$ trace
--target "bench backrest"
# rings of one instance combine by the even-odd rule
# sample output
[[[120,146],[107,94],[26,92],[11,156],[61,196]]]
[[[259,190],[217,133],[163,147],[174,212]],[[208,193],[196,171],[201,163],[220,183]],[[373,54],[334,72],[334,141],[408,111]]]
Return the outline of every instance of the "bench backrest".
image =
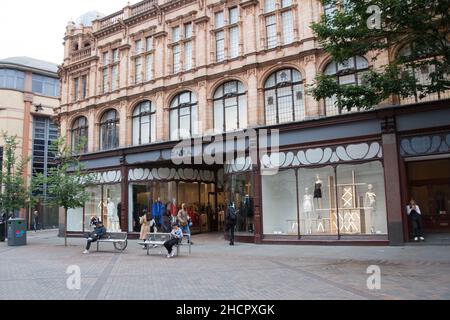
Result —
[[[171,239],[171,234],[169,233],[148,233],[147,236],[147,241],[160,241],[164,242]]]
[[[106,239],[123,240],[127,240],[127,238],[128,234],[125,232],[111,232],[107,233]]]

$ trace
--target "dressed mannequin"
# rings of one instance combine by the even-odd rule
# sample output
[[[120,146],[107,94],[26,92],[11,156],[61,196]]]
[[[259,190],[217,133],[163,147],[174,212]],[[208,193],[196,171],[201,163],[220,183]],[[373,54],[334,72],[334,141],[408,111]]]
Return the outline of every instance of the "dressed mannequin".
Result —
[[[253,224],[253,205],[252,200],[248,194],[246,194],[243,200],[242,208],[243,212],[243,216],[246,217],[247,223],[247,228],[248,232],[252,233],[254,231]]]
[[[163,214],[164,214],[165,208],[164,204],[162,202],[160,197],[158,197],[156,201],[153,203],[152,208],[152,214],[157,226],[159,227],[161,224],[161,219]]]
[[[314,198],[317,204],[318,209],[322,209],[322,187],[323,183],[318,173],[316,176],[316,180],[314,186]]]
[[[306,233],[311,235],[312,231],[312,227],[311,214],[314,209],[313,197],[314,196],[309,193],[309,188],[305,188],[305,193],[303,199],[303,211],[305,215],[305,224],[307,227]]]
[[[370,218],[370,224],[371,228],[370,229],[372,234],[376,233],[375,232],[374,222],[375,218],[376,206],[376,195],[374,191],[373,190],[373,186],[372,184],[368,184],[368,191],[366,192],[364,201],[364,205],[369,214]]]
[[[104,225],[106,225],[104,219],[105,215],[105,211],[107,211],[107,202],[105,201],[100,201],[98,205],[98,207],[100,210],[100,214],[98,218],[99,220],[103,222]]]
[[[177,219],[178,210],[177,207],[176,200],[177,199],[173,198],[171,203],[170,206],[170,213],[172,217],[172,223],[175,223]]]
[[[115,213],[116,209],[116,207],[113,201],[111,201],[111,198],[107,198],[107,206],[108,224],[108,228],[110,232],[120,232],[119,220],[117,214]]]

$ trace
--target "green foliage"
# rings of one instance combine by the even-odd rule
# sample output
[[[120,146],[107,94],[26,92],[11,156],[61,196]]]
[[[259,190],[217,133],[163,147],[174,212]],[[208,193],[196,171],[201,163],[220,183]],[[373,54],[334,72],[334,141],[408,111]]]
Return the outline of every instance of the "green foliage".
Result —
[[[312,28],[324,50],[332,56],[335,61],[343,62],[354,56],[363,56],[369,53],[373,54],[373,60],[377,60],[383,51],[390,50],[400,44],[411,44],[406,55],[398,55],[387,64],[375,70],[371,70],[364,75],[362,84],[358,86],[331,84],[335,79],[329,76],[319,75],[315,84],[311,89],[312,95],[318,100],[337,95],[338,107],[350,109],[355,107],[369,109],[393,95],[404,97],[416,95],[421,99],[432,93],[441,92],[450,89],[449,67],[450,51],[450,31],[449,0],[367,0],[363,1],[349,0],[338,1],[334,0],[323,0],[324,5],[330,4],[337,6],[338,10],[328,17],[323,15],[320,22],[312,24]],[[429,70],[429,81],[420,83],[413,75],[413,70],[422,70]],[[381,29],[370,23],[377,12],[368,8],[379,8]]]
[[[4,155],[3,168],[0,168],[0,207],[1,211],[6,212],[7,216],[13,215],[17,211],[25,207],[25,204],[28,196],[23,175],[29,159],[23,159],[19,157],[16,157],[17,144],[17,137],[13,136],[8,136],[6,133],[2,133],[2,137],[4,141]]]
[[[32,180],[31,189],[33,194],[41,201],[50,205],[54,205],[68,209],[73,209],[83,207],[85,203],[89,198],[89,194],[85,190],[86,186],[92,182],[91,176],[83,172],[83,167],[78,158],[84,142],[77,147],[77,150],[73,151],[67,146],[64,138],[59,138],[50,146],[50,152],[54,152],[57,160],[57,165],[48,169],[47,177],[40,173],[35,175]],[[46,186],[46,191],[45,195],[41,192],[42,186]]]

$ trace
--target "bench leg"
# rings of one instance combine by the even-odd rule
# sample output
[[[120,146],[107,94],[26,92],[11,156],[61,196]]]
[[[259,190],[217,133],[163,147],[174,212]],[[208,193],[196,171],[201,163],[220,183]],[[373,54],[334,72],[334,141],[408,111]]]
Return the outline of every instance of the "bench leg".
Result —
[[[181,246],[177,245],[177,250],[176,248],[177,252],[177,256],[179,256],[180,251],[180,247]]]

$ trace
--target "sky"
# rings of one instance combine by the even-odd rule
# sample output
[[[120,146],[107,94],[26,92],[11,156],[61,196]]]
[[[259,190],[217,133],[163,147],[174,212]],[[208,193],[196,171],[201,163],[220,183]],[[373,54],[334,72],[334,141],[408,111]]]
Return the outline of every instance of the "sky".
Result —
[[[0,0],[0,59],[18,56],[26,56],[59,64],[63,63],[63,38],[68,21],[74,21],[83,14],[89,11],[98,11],[106,15],[116,12],[120,10],[127,5],[128,0]],[[139,2],[138,0],[129,0],[131,4]]]

